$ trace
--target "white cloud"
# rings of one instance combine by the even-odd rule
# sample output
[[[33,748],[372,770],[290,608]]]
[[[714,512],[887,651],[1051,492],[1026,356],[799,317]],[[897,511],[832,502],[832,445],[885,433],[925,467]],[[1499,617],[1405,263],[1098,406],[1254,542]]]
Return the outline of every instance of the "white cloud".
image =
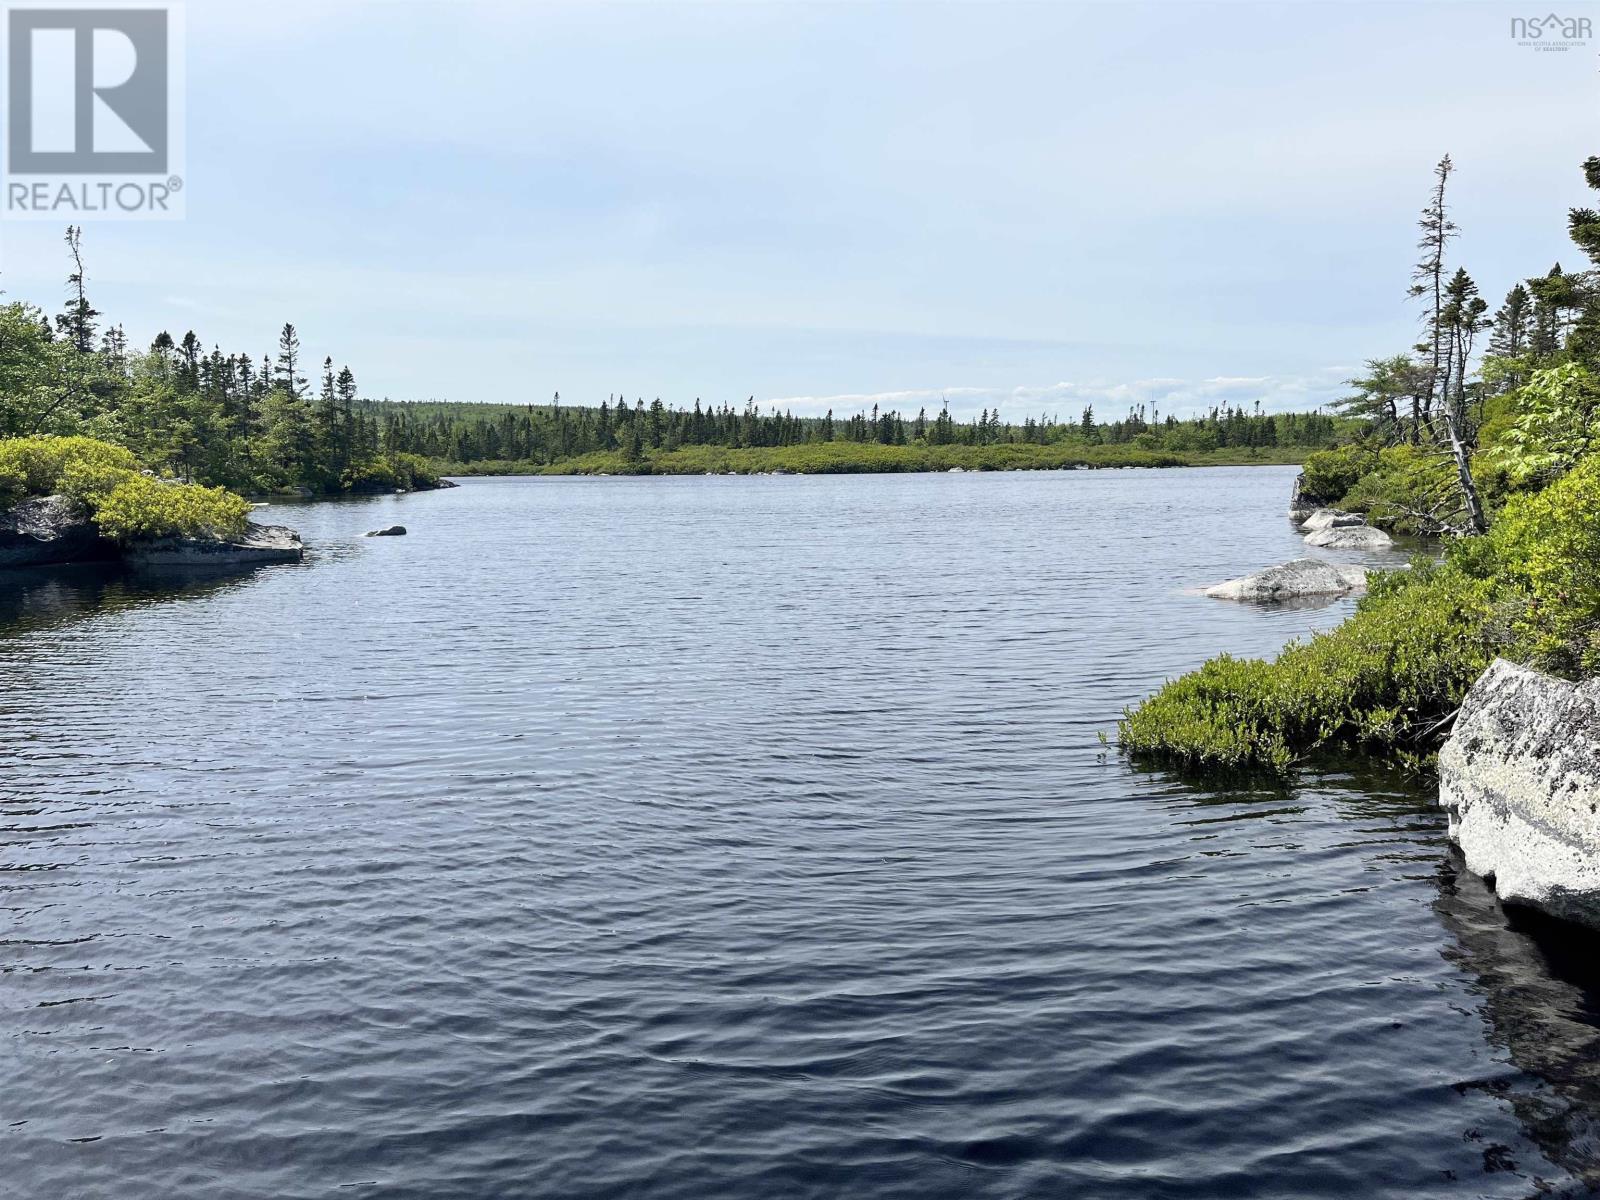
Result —
[[[1138,404],[1181,418],[1202,415],[1214,407],[1253,407],[1258,402],[1268,412],[1307,411],[1325,406],[1347,393],[1346,383],[1360,368],[1345,365],[1325,367],[1304,375],[1221,376],[1191,380],[1163,377],[1123,380],[1064,381],[1047,385],[1023,385],[1010,387],[959,385],[941,388],[914,388],[873,393],[772,397],[765,404],[802,415],[820,415],[830,409],[840,416],[877,407],[911,413],[926,407],[932,414],[947,402],[953,415],[964,420],[996,407],[1011,422],[1046,414],[1059,420],[1076,420],[1085,405],[1092,405],[1101,420],[1114,420]]]

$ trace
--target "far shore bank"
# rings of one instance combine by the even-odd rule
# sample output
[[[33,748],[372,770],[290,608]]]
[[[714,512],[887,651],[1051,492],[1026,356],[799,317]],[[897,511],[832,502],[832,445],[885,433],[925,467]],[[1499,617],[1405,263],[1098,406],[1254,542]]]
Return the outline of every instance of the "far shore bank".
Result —
[[[854,474],[1126,468],[1173,468],[1203,466],[1299,466],[1311,450],[1295,447],[1257,447],[1185,452],[1150,450],[1127,445],[1001,443],[990,445],[884,445],[876,443],[822,442],[780,447],[733,448],[700,446],[648,451],[633,459],[618,451],[594,453],[547,463],[514,460],[434,461],[433,466],[441,476],[569,475]]]

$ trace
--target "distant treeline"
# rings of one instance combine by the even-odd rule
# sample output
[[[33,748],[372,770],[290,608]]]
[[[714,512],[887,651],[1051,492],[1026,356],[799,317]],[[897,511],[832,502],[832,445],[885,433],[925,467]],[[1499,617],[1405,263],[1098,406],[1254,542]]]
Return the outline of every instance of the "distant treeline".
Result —
[[[593,454],[616,452],[625,463],[694,446],[736,449],[778,448],[838,442],[887,446],[1120,446],[1156,452],[1191,454],[1234,448],[1327,448],[1360,423],[1319,413],[1275,414],[1224,406],[1196,418],[1159,417],[1140,404],[1115,421],[1102,424],[1088,407],[1076,422],[1060,422],[1047,415],[1007,423],[995,409],[965,422],[954,419],[945,405],[931,417],[925,407],[913,416],[878,408],[845,416],[806,417],[774,409],[763,411],[750,399],[741,408],[695,404],[687,409],[638,399],[631,404],[612,397],[594,407],[562,405],[558,399],[549,405],[468,405],[433,402],[376,402],[363,406],[381,424],[384,447],[457,464],[521,462],[542,467]]]
[[[285,323],[274,352],[259,356],[207,348],[197,332],[159,333],[145,350],[132,346],[121,325],[106,326],[88,297],[80,234],[74,227],[65,236],[70,263],[64,309],[53,317],[27,303],[0,304],[0,438],[54,434],[83,435],[126,447],[143,463],[184,480],[245,490],[304,488],[320,493],[430,485],[440,464],[473,471],[477,464],[513,464],[531,470],[576,463],[573,469],[666,470],[697,459],[678,452],[699,448],[730,451],[781,450],[840,443],[861,451],[815,459],[836,469],[914,469],[903,464],[932,461],[922,449],[1027,446],[1066,449],[1051,462],[1136,461],[1135,455],[1084,455],[1091,447],[1118,447],[1143,454],[1195,456],[1249,450],[1252,461],[1331,446],[1361,423],[1320,413],[1276,415],[1229,405],[1183,421],[1137,404],[1107,423],[1086,407],[1077,421],[1062,422],[1046,414],[1012,423],[990,408],[971,420],[956,420],[945,406],[913,415],[876,408],[847,415],[804,416],[745,403],[680,407],[610,397],[598,404],[491,404],[374,401],[361,398],[353,371],[325,357],[318,371],[304,363],[298,330]],[[872,454],[870,447],[911,449],[918,453]],[[793,464],[811,463],[807,455],[790,455]]]

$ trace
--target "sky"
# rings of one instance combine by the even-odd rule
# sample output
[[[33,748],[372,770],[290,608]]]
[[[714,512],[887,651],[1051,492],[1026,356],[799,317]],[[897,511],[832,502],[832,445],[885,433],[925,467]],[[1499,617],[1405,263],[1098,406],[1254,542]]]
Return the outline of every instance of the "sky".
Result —
[[[1110,417],[1139,402],[1181,415],[1226,403],[1304,410],[1337,398],[1364,359],[1403,351],[1416,338],[1417,307],[1405,297],[1419,214],[1439,155],[1453,155],[1454,262],[1468,267],[1494,306],[1519,277],[1584,262],[1564,234],[1566,208],[1591,202],[1577,164],[1600,149],[1600,38],[1566,54],[1519,46],[1510,24],[1526,7],[1485,4],[664,3],[563,5],[333,0],[301,5],[192,0],[186,7],[186,219],[172,222],[83,221],[91,300],[142,345],[162,329],[260,356],[292,320],[310,361],[350,365],[368,397],[594,404],[612,394],[678,404],[756,401],[806,413],[883,406],[1075,418],[1085,404]],[[65,253],[54,225],[0,224],[0,288],[54,311],[64,295]]]

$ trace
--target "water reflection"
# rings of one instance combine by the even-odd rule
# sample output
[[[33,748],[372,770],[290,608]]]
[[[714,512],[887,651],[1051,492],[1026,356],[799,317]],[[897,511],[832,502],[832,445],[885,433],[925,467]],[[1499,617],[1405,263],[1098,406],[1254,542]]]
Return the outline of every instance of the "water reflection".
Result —
[[[1473,978],[1490,1040],[1507,1051],[1512,1066],[1527,1078],[1497,1073],[1459,1085],[1499,1095],[1510,1104],[1525,1132],[1548,1159],[1570,1173],[1585,1189],[1600,1190],[1600,1065],[1600,937],[1574,927],[1514,910],[1509,914],[1482,879],[1466,870],[1459,853],[1452,850],[1439,868],[1439,896],[1434,909],[1455,940],[1441,953]]]
[[[103,562],[13,569],[0,572],[0,639],[56,625],[77,618],[179,599],[195,599],[214,595],[246,586],[255,573],[266,568],[247,568],[224,574],[137,568],[114,562]]]
[[[1218,648],[1265,655],[1350,610],[1258,610],[1181,595],[1178,583],[1230,577],[1303,552],[1278,516],[1292,471],[1138,474],[476,481],[458,491],[298,508],[280,516],[318,549],[304,564],[174,585],[104,571],[54,572],[8,581],[0,654],[0,1018],[9,1060],[0,1111],[7,1186],[29,1196],[399,1195],[530,1196],[1001,1198],[1527,1197],[1526,1163],[1557,1176],[1512,1103],[1545,1085],[1486,1033],[1479,975],[1441,954],[1442,817],[1424,788],[1350,763],[1317,764],[1290,788],[1251,784],[1213,793],[1160,774],[1132,773],[1095,738],[1123,707]],[[1576,1117],[1550,1143],[1575,1162]],[[364,540],[363,531],[396,522],[408,537]]]

